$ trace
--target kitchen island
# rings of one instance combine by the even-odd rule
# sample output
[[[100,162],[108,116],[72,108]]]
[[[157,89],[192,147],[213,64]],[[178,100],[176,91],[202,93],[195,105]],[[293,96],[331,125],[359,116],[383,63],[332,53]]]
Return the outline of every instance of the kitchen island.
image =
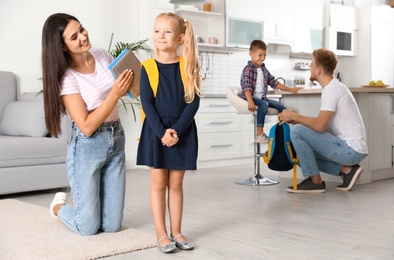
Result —
[[[385,88],[381,87],[355,87],[350,89],[357,102],[365,124],[366,130],[369,155],[360,163],[364,170],[360,177],[358,183],[362,184],[389,178],[394,178],[394,88],[390,87]],[[294,110],[303,115],[316,117],[320,109],[320,97],[322,90],[321,88],[309,88],[300,90],[298,96],[287,92],[278,90],[274,93],[282,95],[282,101],[285,106]],[[340,179],[330,175],[326,174],[322,176],[325,180],[341,182]],[[282,177],[287,177],[291,178],[291,173],[284,172],[279,175]],[[300,167],[298,178],[303,178],[301,173],[302,169]]]

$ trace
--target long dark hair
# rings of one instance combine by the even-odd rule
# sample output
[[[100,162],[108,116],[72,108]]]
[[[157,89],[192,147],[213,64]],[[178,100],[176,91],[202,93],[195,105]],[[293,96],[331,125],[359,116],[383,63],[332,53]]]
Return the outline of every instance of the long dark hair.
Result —
[[[70,65],[72,61],[70,56],[66,50],[65,52],[65,43],[63,38],[63,34],[70,20],[80,21],[74,16],[62,13],[57,13],[48,17],[43,27],[42,36],[42,73],[45,117],[45,121],[48,132],[53,136],[56,137],[61,133],[61,116],[67,113],[63,102],[60,96],[61,81],[67,69]]]

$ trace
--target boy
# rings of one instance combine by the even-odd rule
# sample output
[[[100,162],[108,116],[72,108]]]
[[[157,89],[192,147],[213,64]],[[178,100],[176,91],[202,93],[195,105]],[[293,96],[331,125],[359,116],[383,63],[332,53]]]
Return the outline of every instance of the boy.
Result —
[[[256,142],[263,143],[267,143],[268,138],[263,129],[264,127],[265,116],[269,107],[276,108],[280,114],[285,108],[280,102],[267,99],[268,85],[269,85],[273,88],[284,90],[297,94],[297,91],[302,88],[290,88],[278,82],[275,78],[266,68],[264,62],[266,58],[267,46],[262,40],[255,40],[250,43],[249,53],[251,60],[243,69],[241,77],[242,97],[248,101],[248,107],[249,111],[253,112],[257,111],[257,131]]]

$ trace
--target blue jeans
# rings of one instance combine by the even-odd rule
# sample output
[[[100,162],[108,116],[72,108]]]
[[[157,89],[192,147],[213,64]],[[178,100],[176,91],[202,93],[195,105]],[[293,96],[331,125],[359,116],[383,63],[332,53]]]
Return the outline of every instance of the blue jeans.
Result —
[[[346,141],[342,140],[328,132],[323,132],[321,133],[313,130],[301,124],[297,124],[292,128],[290,136],[293,145],[299,159],[299,165],[302,169],[304,177],[308,177],[313,175],[317,175],[321,171],[338,177],[342,166],[352,166],[362,162],[360,161],[368,155],[366,154],[361,154],[355,151],[347,145]]]
[[[68,205],[61,207],[58,213],[59,219],[72,230],[79,234],[86,236],[93,235],[100,231],[105,232],[115,232],[120,230],[122,224],[125,195],[125,140],[124,131],[120,121],[108,123],[103,123],[92,136],[88,137],[80,131],[76,124],[73,124],[73,128],[72,135],[67,154],[66,164],[74,206]]]
[[[278,101],[267,99],[268,100],[258,99],[253,97],[253,100],[256,106],[258,107],[257,112],[257,127],[264,127],[265,117],[269,107],[271,107],[277,109],[280,114],[285,108],[285,106],[284,106]]]

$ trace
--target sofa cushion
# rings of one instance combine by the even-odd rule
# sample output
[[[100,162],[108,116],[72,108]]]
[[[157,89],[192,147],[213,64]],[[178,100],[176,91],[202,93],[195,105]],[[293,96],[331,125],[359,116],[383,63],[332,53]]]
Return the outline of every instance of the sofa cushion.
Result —
[[[0,71],[0,119],[7,104],[12,101],[16,101],[17,99],[17,81],[16,76],[13,72]]]
[[[42,165],[64,163],[66,158],[68,144],[63,140],[58,138],[44,137],[27,137],[5,136],[0,136],[0,147],[5,147],[8,149],[0,149],[0,168],[5,167],[13,167],[37,165]]]
[[[14,101],[8,103],[5,108],[3,116],[0,123],[0,133],[4,135],[17,136],[42,137],[46,135],[47,133],[45,125],[44,110],[43,102],[31,101]]]

